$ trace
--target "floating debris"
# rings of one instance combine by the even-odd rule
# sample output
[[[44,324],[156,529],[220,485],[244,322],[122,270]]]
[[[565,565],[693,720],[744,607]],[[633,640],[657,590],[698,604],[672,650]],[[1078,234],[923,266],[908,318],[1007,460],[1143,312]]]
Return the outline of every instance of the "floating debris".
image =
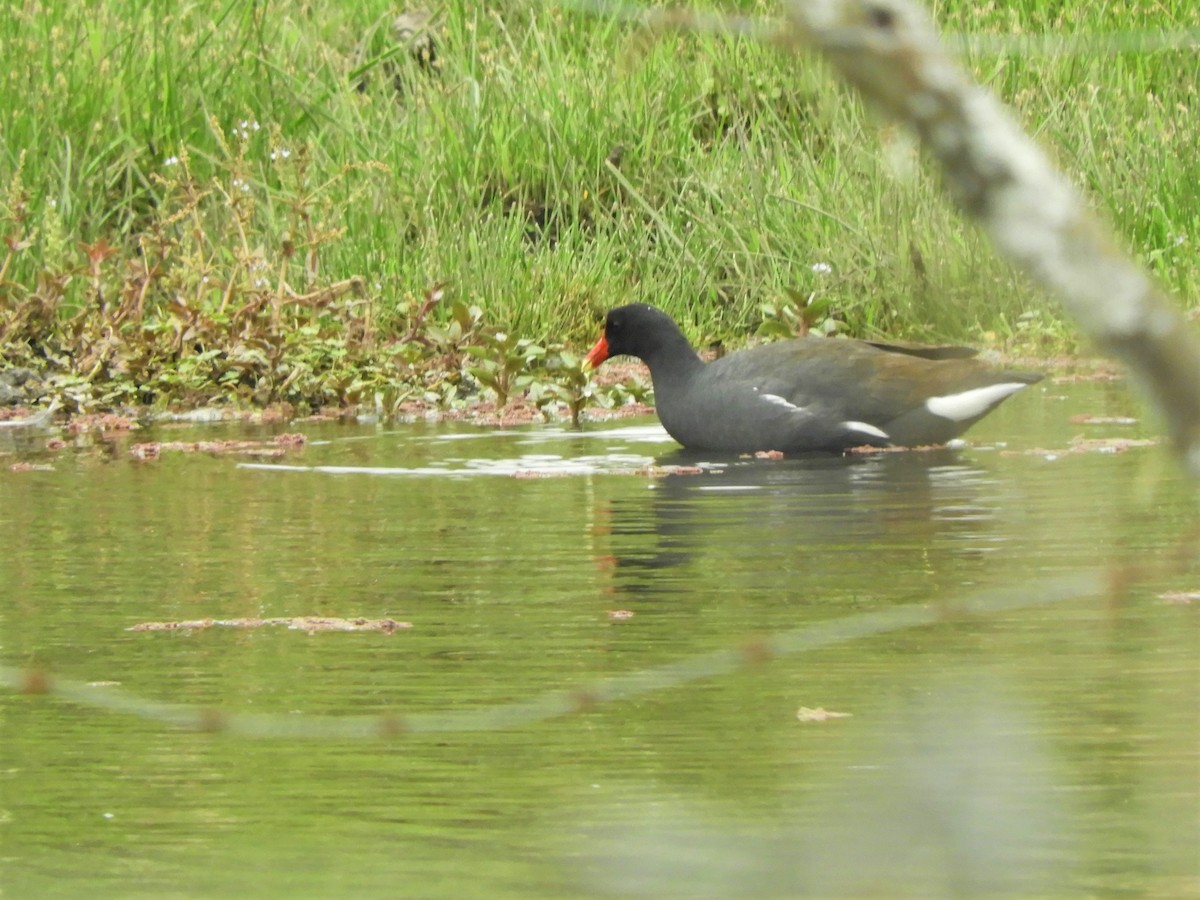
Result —
[[[686,465],[652,465],[629,470],[618,470],[616,474],[627,474],[655,478],[669,476],[690,476],[704,474],[710,470],[700,466]]]
[[[146,622],[127,627],[126,631],[150,632],[203,630],[214,627],[253,628],[282,625],[291,630],[301,630],[310,633],[336,631],[345,632],[372,631],[390,634],[400,630],[413,628],[412,623],[387,618],[381,619],[303,616],[295,617],[215,619],[211,618],[162,622]]]
[[[801,706],[797,712],[796,717],[798,721],[805,723],[822,722],[834,719],[838,719],[851,717],[852,714],[848,713],[827,710],[822,707],[812,708]]]
[[[130,451],[135,458],[141,460],[155,459],[165,452],[227,454],[238,454],[257,457],[278,458],[284,456],[287,450],[303,446],[307,440],[306,436],[300,433],[287,433],[278,435],[268,441],[235,440],[179,441],[138,443],[131,446]]]
[[[1054,461],[1064,456],[1088,453],[1114,454],[1135,448],[1155,446],[1161,442],[1158,438],[1135,439],[1131,438],[1084,438],[1078,437],[1071,440],[1069,447],[1056,449],[1038,448],[1031,448],[1023,450],[1003,450],[1000,455],[1009,456],[1039,456],[1049,461]]]
[[[1159,599],[1168,604],[1181,605],[1189,605],[1200,599],[1200,591],[1169,591],[1158,595]]]
[[[99,432],[130,431],[140,428],[138,424],[128,417],[114,414],[86,414],[74,416],[66,426],[67,433],[80,434],[88,432]]]
[[[37,464],[29,462],[18,462],[10,465],[9,469],[13,472],[33,472],[54,471],[54,466],[47,464]]]
[[[948,450],[962,450],[972,446],[968,441],[956,438],[944,444],[930,444],[914,446],[891,445],[885,446],[878,446],[869,444],[846,448],[842,453],[850,455],[874,455],[890,453],[936,453]]]
[[[1119,416],[1112,416],[1085,414],[1081,414],[1070,417],[1069,421],[1073,424],[1096,425],[1135,425],[1139,420],[1133,417]]]

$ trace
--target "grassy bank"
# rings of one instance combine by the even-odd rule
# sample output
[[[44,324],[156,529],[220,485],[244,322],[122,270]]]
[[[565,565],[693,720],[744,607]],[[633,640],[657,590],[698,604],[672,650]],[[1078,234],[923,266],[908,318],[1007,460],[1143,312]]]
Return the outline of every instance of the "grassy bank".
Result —
[[[290,402],[301,406],[418,399],[451,404],[480,388],[522,389],[519,374],[533,370],[577,393],[571,353],[593,337],[603,309],[634,300],[653,302],[680,316],[694,339],[745,340],[780,306],[810,303],[815,324],[857,334],[994,342],[1027,352],[1071,349],[1071,335],[1052,304],[1026,287],[948,206],[904,139],[876,125],[821,67],[745,41],[684,34],[648,39],[632,25],[554,7],[448,2],[415,37],[395,28],[395,10],[380,0],[344,5],[323,0],[183,5],[112,0],[75,6],[24,1],[0,9],[7,65],[0,75],[0,214],[3,218],[0,331],[5,360],[44,371],[50,391],[78,408],[105,408],[129,403]],[[962,1],[939,4],[938,18],[949,31],[1010,41],[969,53],[972,69],[1007,98],[1166,283],[1185,298],[1196,294],[1200,131],[1194,51],[1138,49],[1135,36],[1200,28],[1200,12],[1190,0],[1111,5],[1029,2],[993,9]],[[1083,36],[1083,44],[1045,51],[1010,38]],[[772,4],[740,5],[769,15]]]

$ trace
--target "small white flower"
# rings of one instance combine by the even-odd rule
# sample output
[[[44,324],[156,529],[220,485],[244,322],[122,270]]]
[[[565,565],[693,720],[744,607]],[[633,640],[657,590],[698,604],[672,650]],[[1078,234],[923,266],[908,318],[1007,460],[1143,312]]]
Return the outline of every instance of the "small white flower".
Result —
[[[831,265],[825,262],[819,262],[812,264],[811,271],[819,275],[823,275],[832,273],[833,269]]]
[[[57,198],[48,198],[47,203],[51,209],[57,209]]]
[[[166,158],[163,164],[165,167],[169,167],[174,166],[179,164],[179,158],[173,155]]]
[[[248,140],[252,131],[258,131],[261,127],[259,123],[255,120],[243,119],[230,130],[230,134],[243,140]]]
[[[266,277],[261,277],[255,280],[254,285],[257,288],[264,288],[269,285],[269,281]]]

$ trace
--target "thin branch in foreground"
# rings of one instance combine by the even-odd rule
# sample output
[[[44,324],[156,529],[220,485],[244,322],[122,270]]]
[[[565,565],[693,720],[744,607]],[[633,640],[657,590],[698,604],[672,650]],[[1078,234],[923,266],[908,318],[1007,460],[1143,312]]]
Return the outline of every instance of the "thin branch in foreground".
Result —
[[[1192,474],[1200,474],[1200,346],[1189,332],[1182,315],[1149,276],[1119,248],[1111,232],[996,97],[978,85],[943,49],[931,21],[912,0],[791,0],[784,5],[792,31],[781,47],[816,49],[873,105],[915,131],[929,155],[940,165],[948,188],[963,210],[978,221],[999,251],[1055,294],[1099,347],[1125,363],[1163,412],[1173,441]]]
[[[229,733],[240,737],[310,739],[394,738],[408,735],[487,731],[518,727],[593,710],[600,706],[727,674],[774,660],[865,638],[966,618],[1095,597],[1124,590],[1138,578],[1138,572],[1087,570],[1037,581],[1036,586],[1025,584],[981,590],[958,601],[909,605],[835,619],[652,668],[631,672],[572,689],[551,691],[527,700],[473,709],[426,713],[334,716],[318,715],[228,713],[218,710],[137,697],[104,683],[97,685],[59,678],[36,669],[22,669],[0,664],[0,685],[28,695],[49,695],[86,707],[130,715],[187,730]]]

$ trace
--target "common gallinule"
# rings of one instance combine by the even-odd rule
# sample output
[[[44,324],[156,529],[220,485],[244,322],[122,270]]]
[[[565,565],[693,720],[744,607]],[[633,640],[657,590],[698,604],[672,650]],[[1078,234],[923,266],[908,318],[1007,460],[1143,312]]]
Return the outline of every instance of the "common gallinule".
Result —
[[[993,371],[974,357],[976,351],[961,347],[930,347],[814,337],[785,340],[738,352],[705,364],[669,315],[650,305],[630,304],[608,312],[604,334],[588,354],[585,361],[594,367],[613,356],[630,355],[644,360],[651,372],[658,416],[668,433],[687,449],[741,452],[765,450],[840,452],[855,446],[916,446],[942,444],[959,435],[1013,393],[1042,379],[1040,374]]]

